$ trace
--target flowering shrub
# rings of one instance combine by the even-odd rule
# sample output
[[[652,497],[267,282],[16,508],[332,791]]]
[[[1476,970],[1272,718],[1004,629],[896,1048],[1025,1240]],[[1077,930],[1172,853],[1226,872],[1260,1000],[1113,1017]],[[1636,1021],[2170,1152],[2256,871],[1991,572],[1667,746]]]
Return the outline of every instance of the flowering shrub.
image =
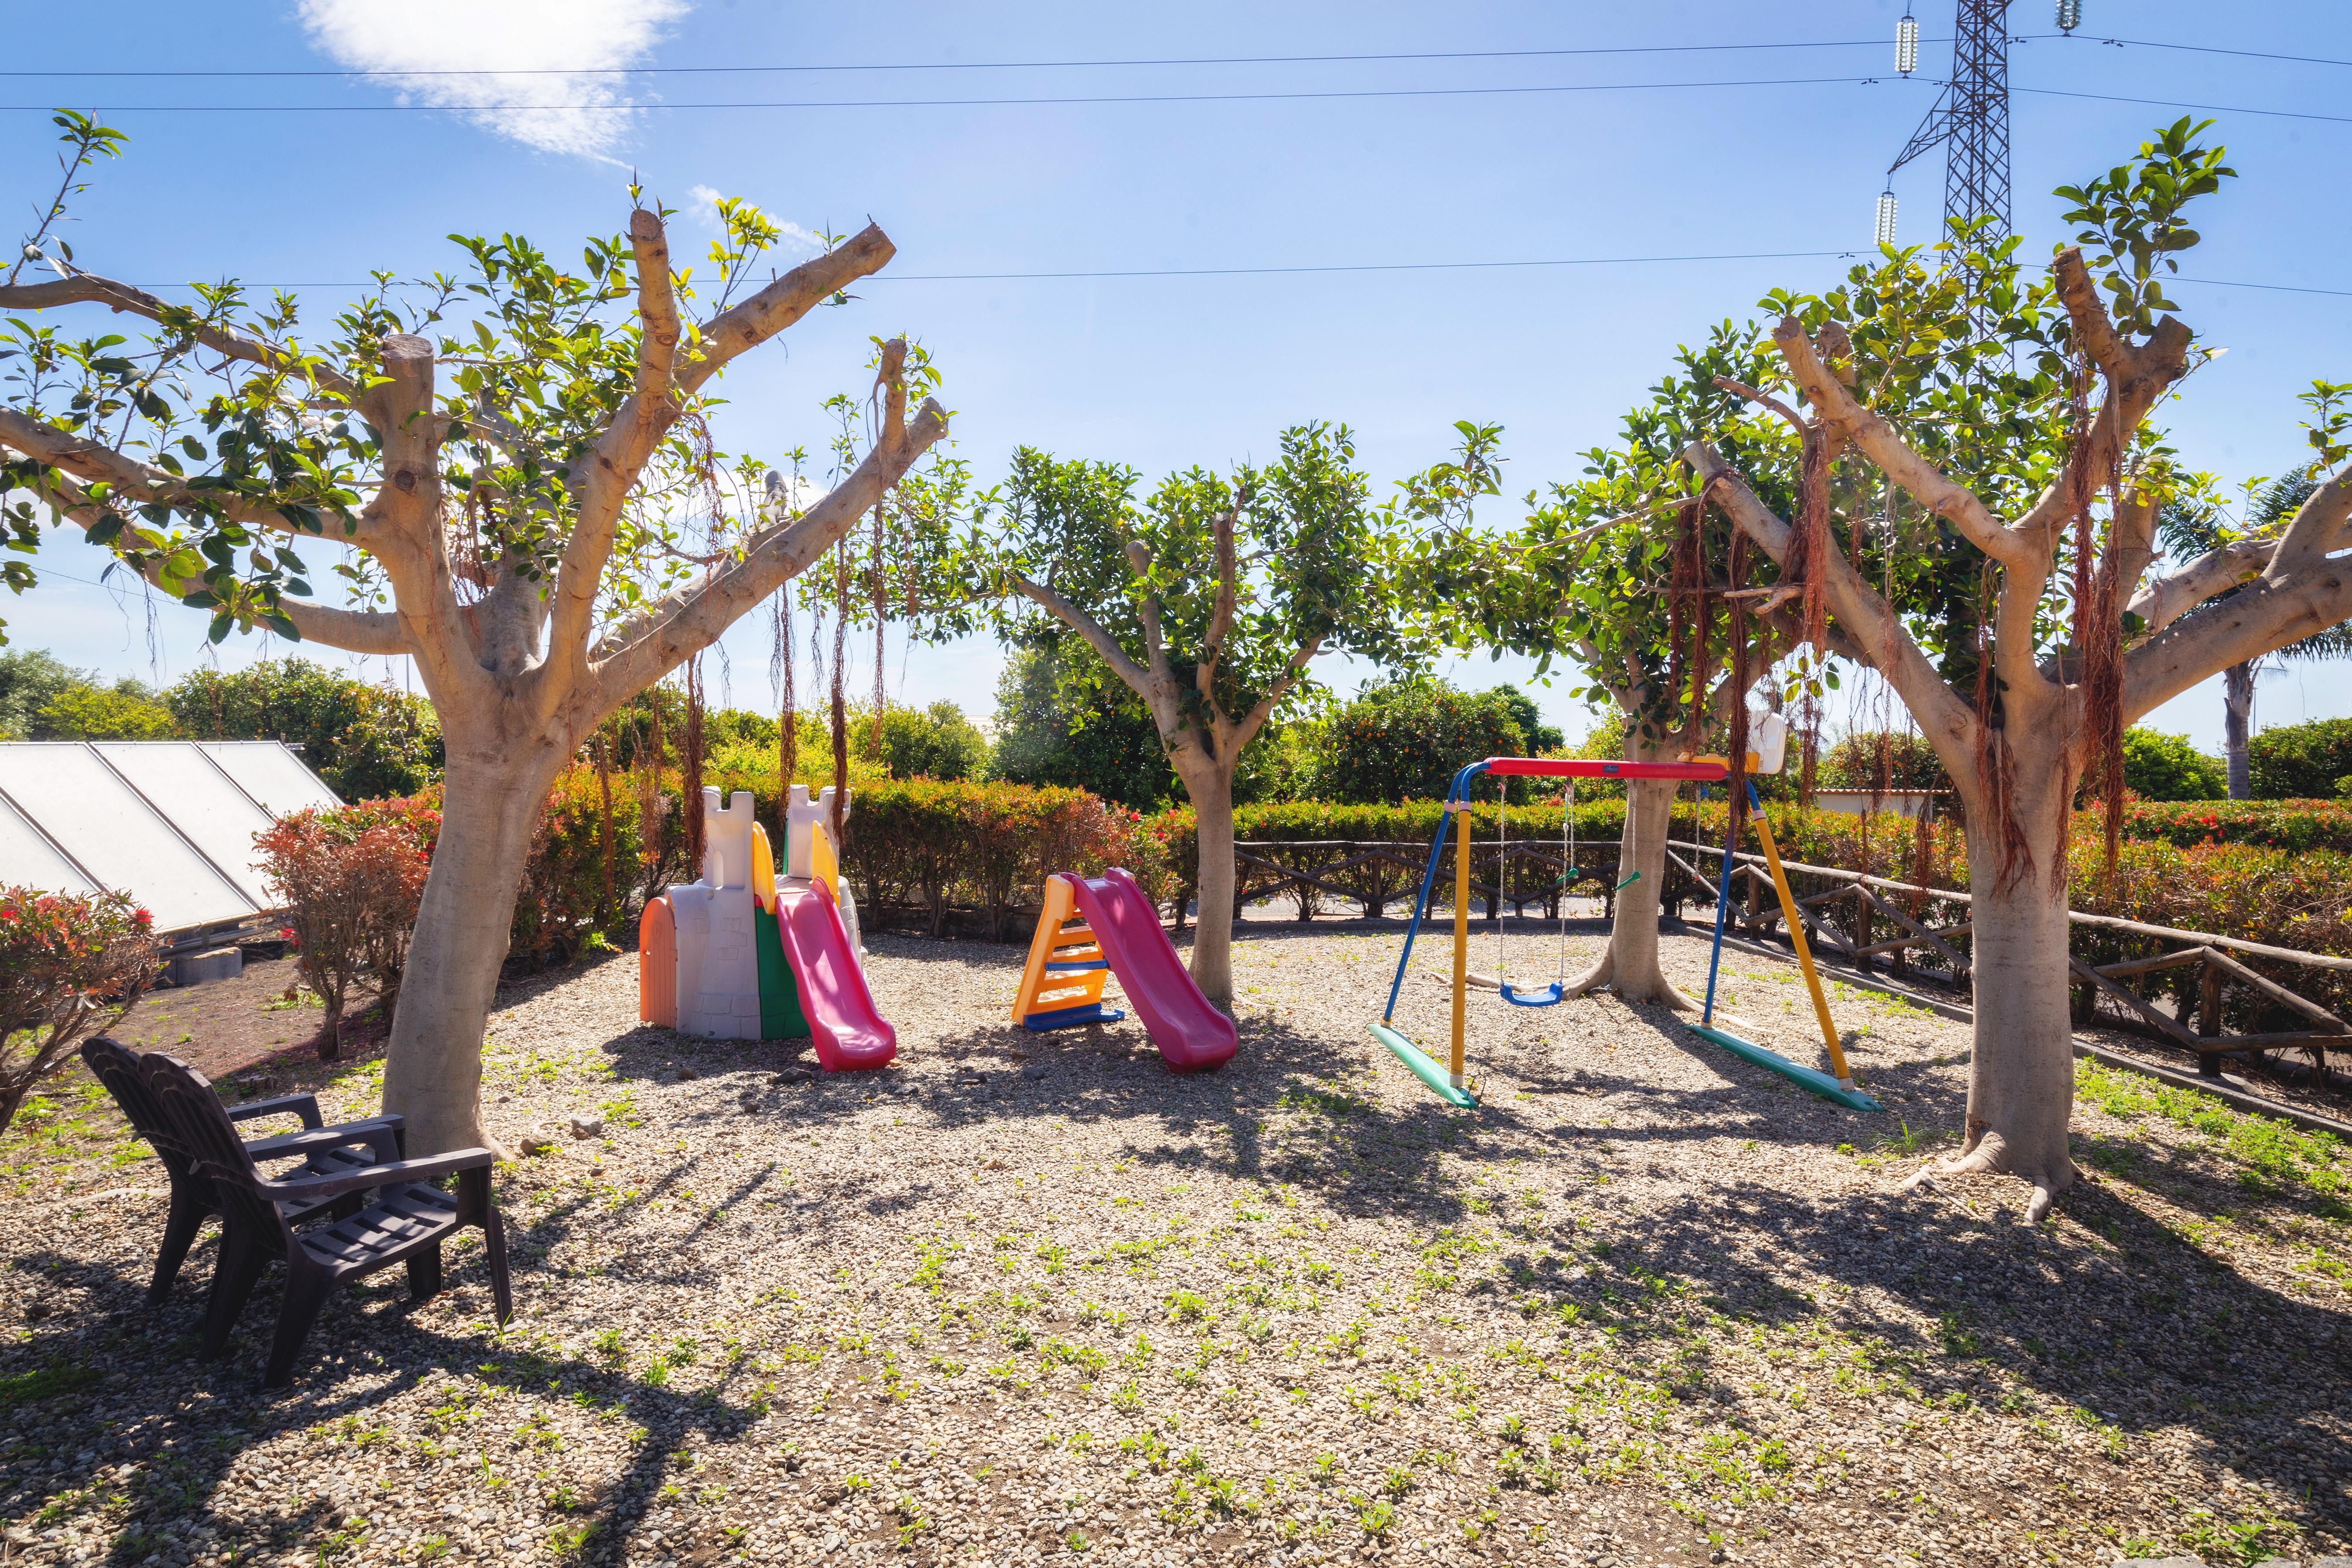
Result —
[[[0,1131],[5,1131],[26,1095],[42,1079],[58,1068],[78,1041],[118,1021],[152,980],[157,957],[150,912],[115,891],[77,896],[0,887]]]
[[[2127,807],[2124,833],[2129,838],[2161,842],[2186,848],[2210,844],[2242,844],[2294,851],[2321,847],[2352,854],[2352,800],[2272,800],[2170,802],[2134,802]]]
[[[364,983],[388,1009],[396,1005],[401,973],[439,826],[439,816],[428,804],[415,798],[372,802],[325,811],[310,809],[286,816],[255,839],[267,875],[284,904],[304,978],[324,1005],[325,1016],[318,1040],[319,1056],[331,1060],[341,1053],[341,1027],[355,987]]]

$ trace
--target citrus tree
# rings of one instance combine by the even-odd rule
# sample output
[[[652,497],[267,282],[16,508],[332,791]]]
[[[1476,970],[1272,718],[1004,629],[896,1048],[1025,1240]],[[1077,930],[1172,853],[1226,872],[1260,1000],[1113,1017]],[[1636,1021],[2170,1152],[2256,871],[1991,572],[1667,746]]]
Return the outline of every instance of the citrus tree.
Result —
[[[1974,1036],[1964,1148],[1944,1173],[2003,1172],[2032,1184],[2032,1220],[2075,1177],[2067,1136],[2072,1100],[2066,839],[2073,797],[2086,776],[2119,826],[2125,729],[2134,719],[2228,667],[2269,652],[2352,616],[2352,574],[2329,557],[2352,544],[2352,469],[2336,467],[2274,534],[2154,575],[2158,507],[2197,488],[2150,416],[2205,356],[2163,292],[2162,280],[2198,237],[2182,214],[2231,174],[2186,119],[2144,143],[2135,157],[2084,185],[2063,189],[2079,240],[2030,270],[2017,260],[2015,241],[1988,248],[1963,225],[1940,268],[1892,249],[1823,295],[1771,297],[1773,369],[1763,384],[1727,386],[1783,422],[1785,446],[1818,461],[1849,464],[1908,497],[1928,532],[1866,534],[1873,510],[1839,502],[1835,488],[1801,485],[1791,501],[1752,479],[1749,460],[1704,437],[1683,452],[1695,478],[1822,616],[1833,648],[1879,671],[1906,706],[1954,784],[1966,816],[1973,926]],[[2314,398],[2323,460],[2343,464],[2342,419],[2323,384]],[[2234,585],[2229,614],[2190,613]]]
[[[1021,448],[1005,483],[967,532],[959,566],[967,605],[993,604],[992,622],[1008,639],[1034,638],[1038,614],[1085,641],[1108,672],[1141,699],[1197,818],[1199,910],[1191,973],[1210,999],[1229,1006],[1233,989],[1230,947],[1234,896],[1233,786],[1236,763],[1280,706],[1309,679],[1312,660],[1331,651],[1386,663],[1405,657],[1412,628],[1404,537],[1412,531],[1410,512],[1372,504],[1346,426],[1314,423],[1284,432],[1276,462],[1221,474],[1199,468],[1170,476],[1144,497],[1135,468]],[[941,629],[970,624],[950,616]]]
[[[181,304],[85,269],[44,224],[0,292],[0,489],[16,494],[6,519],[15,544],[37,543],[45,519],[76,528],[162,592],[208,618],[211,637],[257,631],[360,654],[409,657],[436,710],[446,752],[444,822],[419,914],[385,1069],[384,1106],[407,1117],[415,1153],[479,1144],[480,1047],[532,833],[551,781],[605,717],[720,636],[838,541],[946,433],[946,413],[932,400],[908,410],[929,369],[900,340],[877,344],[870,415],[832,490],[803,506],[762,483],[760,466],[716,450],[708,426],[722,371],[892,258],[892,242],[874,226],[784,272],[761,265],[781,231],[748,203],[719,201],[722,231],[701,270],[673,260],[665,213],[634,191],[625,235],[590,238],[575,261],[562,261],[519,236],[457,239],[464,270],[396,287],[390,274],[311,337],[294,296],[202,284]],[[344,575],[349,606],[317,602],[312,559]],[[60,115],[70,154],[86,159],[103,128]],[[135,338],[110,327],[108,316],[140,323]]]

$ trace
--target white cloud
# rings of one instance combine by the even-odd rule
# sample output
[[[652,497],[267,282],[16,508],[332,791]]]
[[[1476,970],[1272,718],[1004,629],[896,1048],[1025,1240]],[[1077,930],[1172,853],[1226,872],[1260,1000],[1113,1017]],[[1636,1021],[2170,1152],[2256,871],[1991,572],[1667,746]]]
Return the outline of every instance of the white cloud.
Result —
[[[725,194],[709,185],[698,184],[689,187],[690,205],[688,210],[695,218],[714,234],[721,232],[716,202]],[[789,220],[780,219],[769,214],[779,228],[783,245],[800,248],[814,254],[824,249],[823,240],[814,233]]]
[[[541,150],[601,157],[620,140],[635,111],[608,106],[640,97],[624,76],[581,74],[637,64],[659,43],[666,25],[687,14],[691,0],[299,0],[299,14],[315,48],[351,69],[386,73],[404,100],[464,112],[478,124]],[[437,71],[483,72],[456,77],[418,74]]]

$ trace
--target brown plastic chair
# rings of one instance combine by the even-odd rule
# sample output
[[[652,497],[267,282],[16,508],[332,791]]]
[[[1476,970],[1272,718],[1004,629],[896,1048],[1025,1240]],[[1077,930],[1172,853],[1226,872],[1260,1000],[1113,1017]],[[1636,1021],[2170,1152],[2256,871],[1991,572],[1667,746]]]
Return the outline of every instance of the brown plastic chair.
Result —
[[[196,1171],[191,1152],[171,1128],[145,1079],[141,1054],[102,1036],[87,1042],[79,1052],[92,1073],[105,1086],[135,1131],[152,1146],[170,1178],[170,1208],[147,1300],[152,1306],[163,1304],[205,1219],[222,1209],[212,1183]],[[246,1142],[248,1153],[258,1161],[301,1156],[305,1173],[323,1175],[400,1159],[404,1155],[404,1121],[396,1113],[326,1129],[314,1095],[297,1094],[224,1107],[232,1123],[282,1112],[299,1115],[304,1131]],[[328,1202],[340,1201],[347,1210],[359,1206],[355,1199],[303,1202],[293,1206],[289,1218],[307,1218]],[[366,1140],[366,1147],[352,1146],[354,1136]]]
[[[489,1184],[496,1154],[479,1147],[429,1158],[373,1164],[331,1175],[299,1174],[276,1181],[262,1174],[207,1079],[194,1068],[162,1052],[142,1058],[146,1081],[171,1125],[192,1152],[196,1168],[214,1184],[222,1204],[225,1235],[200,1351],[208,1356],[220,1354],[269,1258],[282,1258],[289,1272],[262,1387],[278,1387],[289,1381],[294,1361],[330,1291],[342,1281],[404,1262],[414,1297],[429,1298],[442,1287],[441,1243],[462,1226],[478,1226],[484,1234],[498,1322],[506,1323],[512,1310],[505,1237]],[[373,1194],[359,1212],[299,1229],[281,1206],[289,1203],[319,1203],[364,1192]],[[428,1184],[453,1173],[459,1181],[454,1194]]]

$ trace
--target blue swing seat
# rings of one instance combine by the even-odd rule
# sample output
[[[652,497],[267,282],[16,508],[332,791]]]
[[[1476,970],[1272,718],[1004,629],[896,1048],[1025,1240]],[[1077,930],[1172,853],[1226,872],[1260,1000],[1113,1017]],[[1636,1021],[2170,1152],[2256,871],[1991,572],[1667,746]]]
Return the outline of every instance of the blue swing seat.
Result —
[[[1520,994],[1507,982],[1500,984],[1498,993],[1506,1002],[1520,1007],[1536,1008],[1557,1005],[1564,999],[1563,984],[1555,980],[1540,992],[1528,994]]]

